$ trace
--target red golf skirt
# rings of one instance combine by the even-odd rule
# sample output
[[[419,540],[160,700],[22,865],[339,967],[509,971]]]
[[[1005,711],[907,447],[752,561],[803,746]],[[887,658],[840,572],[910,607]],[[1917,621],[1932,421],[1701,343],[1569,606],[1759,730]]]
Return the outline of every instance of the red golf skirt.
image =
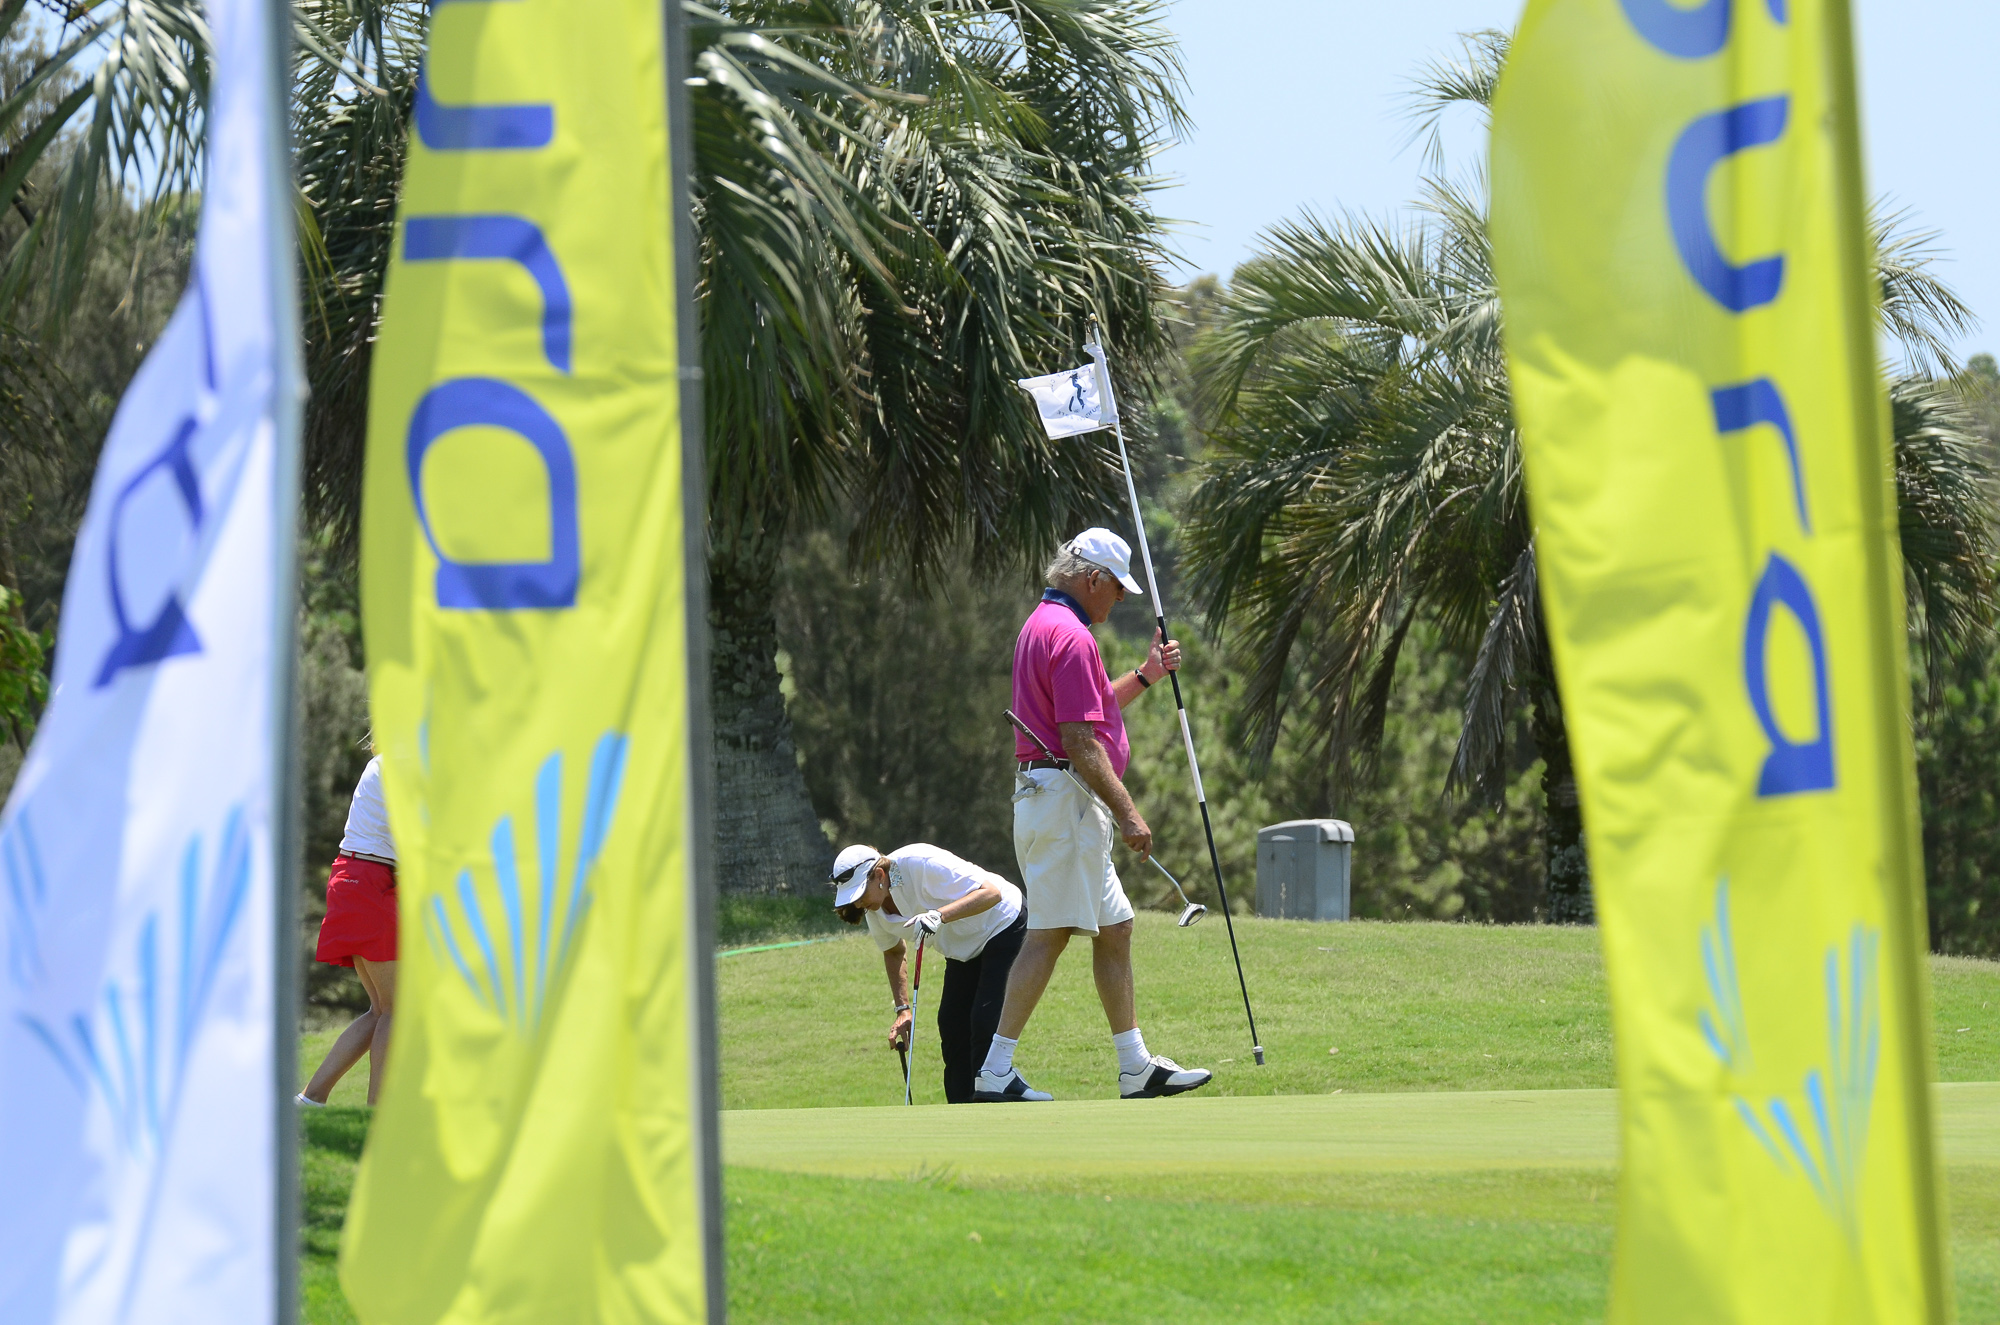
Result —
[[[352,967],[357,956],[371,962],[394,962],[397,958],[397,898],[395,869],[380,862],[339,854],[333,862],[327,887],[326,913],[319,930],[315,956],[319,962]]]

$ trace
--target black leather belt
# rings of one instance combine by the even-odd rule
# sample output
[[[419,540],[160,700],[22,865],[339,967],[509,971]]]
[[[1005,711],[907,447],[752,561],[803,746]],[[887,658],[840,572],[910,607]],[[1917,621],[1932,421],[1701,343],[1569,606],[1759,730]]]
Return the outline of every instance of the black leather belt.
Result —
[[[1071,762],[1067,760],[1040,759],[1040,760],[1027,761],[1019,763],[1019,770],[1023,772],[1035,770],[1067,770],[1071,768]]]

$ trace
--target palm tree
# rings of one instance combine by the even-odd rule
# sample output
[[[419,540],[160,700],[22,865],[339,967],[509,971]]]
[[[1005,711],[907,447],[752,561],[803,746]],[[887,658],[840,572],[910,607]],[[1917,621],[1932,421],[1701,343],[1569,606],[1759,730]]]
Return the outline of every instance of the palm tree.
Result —
[[[1213,629],[1230,631],[1247,673],[1246,710],[1253,737],[1265,751],[1296,709],[1335,770],[1335,790],[1362,770],[1380,742],[1400,651],[1415,623],[1425,620],[1468,665],[1462,731],[1445,794],[1490,793],[1506,773],[1508,734],[1521,715],[1544,762],[1548,917],[1563,922],[1592,916],[1573,768],[1545,635],[1481,197],[1432,179],[1422,221],[1402,230],[1354,218],[1333,222],[1309,215],[1269,231],[1261,256],[1236,272],[1220,326],[1196,348],[1196,381],[1212,423],[1212,448],[1186,516],[1183,561]],[[1947,366],[1947,336],[1967,326],[1968,310],[1926,270],[1925,236],[1898,235],[1892,218],[1877,223],[1884,324],[1916,365],[1892,381],[1896,465],[1913,643],[1932,662],[1968,647],[1991,626],[1990,470],[1955,395],[1919,372]],[[1464,62],[1430,69],[1418,85],[1426,128],[1456,101],[1487,107],[1507,46],[1502,34],[1471,38]]]
[[[1155,302],[1161,230],[1147,203],[1149,157],[1181,122],[1178,61],[1156,0],[689,0],[695,176],[711,510],[714,683],[723,874],[731,885],[790,886],[824,863],[826,852],[793,758],[779,687],[769,593],[782,540],[837,509],[857,514],[849,551],[856,565],[900,564],[919,574],[947,555],[993,567],[1046,548],[1065,525],[1106,503],[1114,473],[1102,448],[1047,443],[1011,383],[1074,354],[1082,320],[1093,312],[1141,386],[1168,345]],[[370,354],[430,5],[423,0],[293,0],[301,48],[294,98],[310,383],[305,474],[309,512],[351,556],[358,517]],[[28,224],[0,264],[0,319],[34,272],[54,318],[68,305],[103,190],[146,180],[166,195],[198,187],[207,37],[198,0],[77,0],[59,7],[58,46],[20,85],[0,90],[0,211],[12,205]],[[0,0],[0,42],[34,19],[25,0]],[[61,169],[47,201],[23,191],[34,167],[47,160]]]
[[[778,684],[772,590],[783,540],[840,504],[854,511],[849,557],[856,566],[899,564],[921,574],[948,555],[991,568],[1049,547],[1066,527],[1107,504],[1114,472],[1102,447],[1050,444],[1012,383],[1076,355],[1085,316],[1098,314],[1123,362],[1144,380],[1169,345],[1157,305],[1161,229],[1146,203],[1149,157],[1180,122],[1176,57],[1153,0],[901,0],[886,3],[729,1],[695,14],[697,204],[710,469],[711,607],[720,853],[726,883],[779,888],[815,876],[830,854],[804,794]],[[801,145],[798,167],[778,176],[753,127],[780,114]]]
[[[688,5],[709,496],[711,642],[720,868],[726,887],[785,889],[816,878],[829,854],[799,773],[780,687],[772,590],[785,539],[837,511],[852,514],[851,562],[923,572],[947,555],[994,567],[1047,548],[1067,524],[1104,506],[1115,474],[1102,448],[1048,443],[1012,383],[1074,354],[1084,317],[1097,313],[1122,359],[1142,383],[1168,346],[1155,301],[1161,229],[1147,205],[1149,156],[1180,122],[1177,63],[1155,0],[724,0]],[[298,0],[332,60],[301,64],[297,116],[310,288],[307,483],[314,512],[350,545],[357,523],[369,358],[427,6],[412,0]]]

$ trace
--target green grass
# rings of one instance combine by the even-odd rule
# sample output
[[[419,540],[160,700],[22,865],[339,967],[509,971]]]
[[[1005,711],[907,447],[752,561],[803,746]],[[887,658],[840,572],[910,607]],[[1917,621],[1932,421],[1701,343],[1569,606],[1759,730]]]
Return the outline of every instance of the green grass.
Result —
[[[1594,1320],[1601,1311],[1615,1201],[1616,1095],[1607,1090],[1269,1098],[1201,1098],[1147,1105],[1092,1100],[992,1113],[971,1133],[946,1106],[909,1111],[893,1140],[880,1135],[881,1110],[745,1111],[725,1117],[724,1152],[730,1168],[731,1303],[737,1320],[866,1319],[923,1308],[925,1319],[976,1320],[997,1304],[978,1267],[993,1256],[992,1224],[1046,1319],[1116,1319],[1135,1308],[1129,1283],[1104,1266],[1106,1246],[1120,1247],[1175,1306],[1208,1320],[1234,1297],[1255,1320]],[[1938,1088],[1961,1321],[2000,1322],[2000,1083],[1959,1083]],[[951,1267],[942,1285],[921,1273],[926,1263]],[[893,1272],[853,1275],[860,1258]],[[1091,1274],[1114,1275],[1110,1292]]]
[[[1145,1318],[1149,1289],[1169,1312],[1194,1320],[1378,1322],[1560,1322],[1601,1320],[1609,1269],[1615,1180],[1603,1170],[1326,1175],[1309,1184],[1149,1183],[1082,1178],[988,1187],[943,1170],[896,1180],[847,1179],[731,1168],[727,1195],[731,1319],[740,1322],[920,1320],[983,1322],[1019,1306],[1027,1319],[1093,1321]],[[1948,1170],[1958,1320],[1966,1325],[2000,1322],[2000,1169],[1979,1167]]]
[[[855,931],[838,920],[824,898],[777,898],[726,896],[717,902],[717,948],[726,949],[841,933],[851,934]]]
[[[860,1181],[743,1170],[729,1174],[730,1319],[739,1322],[1066,1320],[1097,1321],[1150,1319],[1348,1322],[1545,1322],[1591,1320],[1601,1315],[1611,1230],[1604,1225],[1372,1212],[1260,1203],[1225,1210],[1210,1202],[1158,1199],[1144,1193],[1061,1194],[988,1190],[960,1185],[947,1177],[901,1182]]]
[[[1613,1076],[1608,1010],[1598,936],[1590,929],[1363,922],[1338,925],[1237,918],[1236,927],[1268,1066],[1255,1067],[1221,917],[1178,931],[1167,916],[1142,912],[1133,944],[1139,1018],[1151,1049],[1217,1071],[1210,1094],[1319,1094],[1344,1091],[1503,1090],[1611,1087]],[[901,1099],[900,1067],[886,1045],[890,1001],[880,959],[868,939],[855,933],[842,941],[732,957],[717,964],[725,1109],[887,1104]],[[1116,1097],[1108,1033],[1091,981],[1087,945],[1078,940],[1065,957],[1023,1040],[1017,1061],[1034,1084],[1064,1099]],[[1940,1080],[2000,1080],[2000,964],[1940,957],[1932,962]],[[918,1099],[941,1103],[931,1018],[922,1012]],[[926,1006],[934,1008],[942,971],[930,967]],[[797,1071],[799,1051],[810,1040],[813,1071]]]
[[[323,1110],[302,1111],[301,1317],[309,1325],[352,1325],[355,1319],[337,1282],[337,1259],[341,1229],[371,1113],[367,1108],[330,1106]]]
[[[1615,1201],[1615,1102],[1601,960],[1594,931],[1417,924],[1236,922],[1270,1066],[1253,1067],[1220,916],[1188,932],[1146,913],[1134,946],[1142,1024],[1154,1049],[1217,1069],[1217,1085],[1190,1099],[1131,1106],[1113,1100],[1107,1039],[1082,945],[1065,961],[1020,1050],[1023,1067],[1066,1102],[1054,1109],[983,1114],[975,1134],[956,1109],[880,1112],[901,1096],[896,1058],[881,1044],[889,1007],[878,955],[814,904],[733,902],[722,919],[724,948],[841,934],[839,941],[733,956],[718,963],[725,1130],[730,1305],[734,1321],[1116,1319],[1166,1312],[1197,1320],[1566,1322],[1602,1319]],[[2000,1325],[2000,1091],[1965,1085],[1940,1091],[1960,1321]],[[334,1279],[334,1253],[368,1111],[338,1107],[307,1115],[305,1319],[318,1325],[351,1320]],[[1943,1082],[2000,1080],[2000,963],[1933,959],[1936,1054]],[[919,1099],[940,1100],[932,1040],[925,1038]],[[334,1094],[335,1105],[366,1098],[365,1062]],[[330,1033],[301,1045],[306,1069],[316,1064]]]

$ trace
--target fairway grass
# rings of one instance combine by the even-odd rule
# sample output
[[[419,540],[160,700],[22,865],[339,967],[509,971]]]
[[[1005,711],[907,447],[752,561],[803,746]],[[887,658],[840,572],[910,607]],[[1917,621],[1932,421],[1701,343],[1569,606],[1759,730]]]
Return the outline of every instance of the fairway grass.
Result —
[[[1167,917],[1142,913],[1134,946],[1141,1020],[1153,1049],[1217,1071],[1213,1087],[1181,1100],[1118,1102],[1085,944],[1066,958],[1019,1051],[1029,1078],[1059,1095],[1057,1106],[971,1112],[942,1106],[929,1012],[942,978],[928,965],[916,1095],[936,1107],[884,1112],[902,1096],[896,1060],[883,1044],[889,1002],[878,953],[854,931],[831,931],[803,905],[775,914],[746,905],[731,913],[725,943],[740,950],[805,937],[835,941],[730,955],[718,961],[729,1297],[734,1322],[1236,1319],[1248,1322],[1583,1322],[1603,1319],[1615,1206],[1616,1121],[1606,995],[1595,930],[1236,920],[1269,1067],[1254,1067],[1220,917],[1180,932]],[[1944,1084],[1938,1094],[1960,1322],[2000,1325],[2000,1085]],[[334,1108],[305,1114],[304,1318],[313,1325],[351,1322],[333,1271],[340,1225],[367,1123],[365,1061],[333,1094]],[[1947,1084],[2000,1080],[2000,963],[1932,959],[1936,1062]],[[309,1072],[333,1035],[304,1040],[301,1066]]]
[[[1238,1320],[1260,1322],[1518,1322],[1529,1325],[1598,1319],[1602,1312],[1611,1229],[1602,1225],[1391,1214],[1271,1204],[1234,1206],[1154,1198],[1144,1192],[1066,1194],[987,1190],[959,1185],[947,1177],[901,1182],[849,1180],[732,1169],[728,1189],[730,1309],[735,1322]]]
[[[1606,1088],[1614,1085],[1608,1003],[1597,931],[1591,928],[1364,922],[1333,924],[1238,917],[1235,923],[1268,1066],[1255,1067],[1225,931],[1217,916],[1183,931],[1166,914],[1140,913],[1133,948],[1139,1021],[1152,1050],[1217,1073],[1205,1096]],[[723,1106],[727,1109],[886,1105],[902,1100],[901,1068],[886,1042],[890,1004],[880,956],[865,936],[852,931],[837,941],[730,956],[717,963]],[[1110,1037],[1091,980],[1088,943],[1078,939],[1064,958],[1021,1042],[1016,1062],[1033,1084],[1065,1100],[1117,1097]],[[2000,1080],[2000,963],[1936,957],[1931,961],[1939,1080]],[[943,1103],[933,1012],[943,973],[928,962],[918,1031],[916,1099]]]
[[[1329,1174],[1616,1168],[1617,1097],[1614,1091],[1546,1091],[1307,1097],[1189,1097],[1168,1101],[1077,1101],[981,1111],[978,1128],[964,1128],[953,1106],[929,1106],[896,1114],[897,1143],[881,1144],[884,1116],[872,1108],[733,1112],[723,1116],[723,1156],[729,1165],[848,1177],[893,1177],[948,1169],[970,1180],[992,1183],[1072,1176],[1145,1183],[1178,1174],[1201,1180],[1233,1175],[1274,1175],[1302,1179]],[[2000,1083],[1958,1083],[1935,1086],[1941,1155],[1945,1164],[2000,1169]]]
[[[974,1321],[1019,1308],[1035,1319],[1116,1320],[1144,1312],[1150,1286],[1164,1306],[1206,1321],[1237,1307],[1255,1321],[1564,1321],[1601,1319],[1615,1206],[1616,1096],[1610,1090],[1074,1102],[985,1112],[975,1133],[947,1105],[908,1110],[892,1139],[880,1110],[746,1111],[725,1115],[732,1315],[740,1321],[870,1320],[913,1311],[926,1320]],[[1961,1322],[2000,1322],[2000,1083],[1937,1087]]]
[[[1020,1307],[1033,1320],[1111,1320],[1144,1313],[1146,1287],[1187,1318],[1292,1321],[1590,1321],[1602,1318],[1616,1181],[1609,1167],[1440,1171],[1238,1168],[1208,1173],[1184,1160],[1150,1176],[1028,1165],[1005,1172],[920,1163],[900,1179],[856,1179],[733,1165],[725,1173],[731,1319],[740,1322],[921,1320],[983,1322]],[[303,1317],[310,1325],[348,1325],[353,1319],[335,1280],[338,1232],[367,1120],[367,1110],[334,1108],[306,1115]],[[2000,1323],[2000,1167],[1952,1163],[1947,1174],[1960,1321],[1967,1325]],[[1960,1109],[1945,1103],[1948,1154],[1964,1148],[1951,1119],[1991,1108],[1991,1096],[1967,1093]],[[796,1144],[824,1157],[826,1126]],[[1162,1148],[1179,1142],[1168,1118],[1159,1124]]]

